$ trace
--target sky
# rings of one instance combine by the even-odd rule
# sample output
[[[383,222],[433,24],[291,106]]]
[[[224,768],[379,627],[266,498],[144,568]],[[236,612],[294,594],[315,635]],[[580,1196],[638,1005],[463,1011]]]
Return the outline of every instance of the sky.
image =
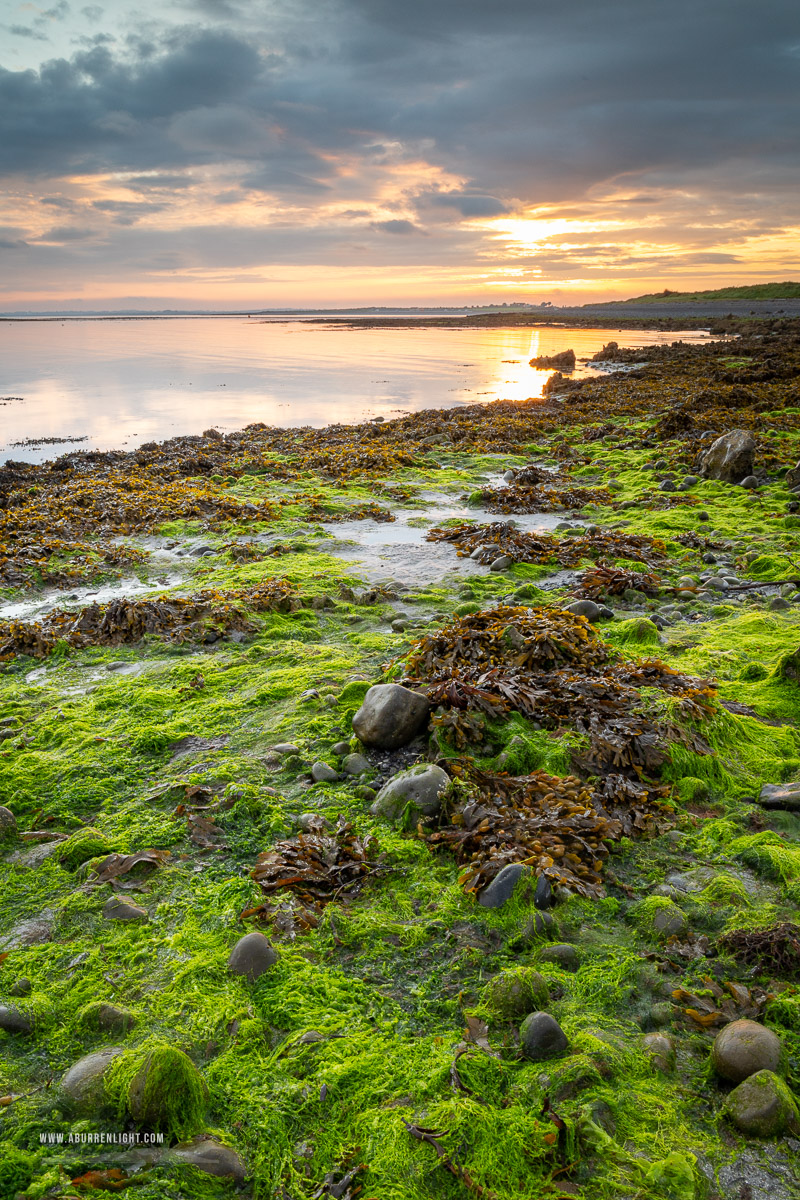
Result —
[[[659,291],[800,278],[800,8],[795,0],[256,0],[43,0],[0,0],[0,309],[215,308],[587,302]]]

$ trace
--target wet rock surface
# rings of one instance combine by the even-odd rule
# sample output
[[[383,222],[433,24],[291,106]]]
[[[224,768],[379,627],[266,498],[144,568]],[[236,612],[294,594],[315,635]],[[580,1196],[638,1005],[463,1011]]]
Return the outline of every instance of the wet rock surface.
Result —
[[[441,768],[433,764],[419,764],[397,774],[379,791],[371,810],[377,816],[396,822],[408,811],[412,815],[435,816],[441,808],[442,796],[451,783],[449,775]]]
[[[568,1039],[558,1022],[546,1012],[539,1011],[529,1014],[520,1025],[520,1040],[522,1051],[526,1058],[534,1062],[544,1061],[559,1057],[565,1053],[568,1047]]]
[[[403,746],[412,740],[427,718],[430,706],[426,696],[397,684],[379,684],[369,689],[362,705],[353,718],[353,729],[365,746],[391,750]]]
[[[743,1019],[730,1023],[717,1036],[712,1047],[712,1063],[715,1071],[722,1077],[734,1083],[739,1083],[751,1075],[763,1070],[773,1072],[778,1069],[781,1059],[781,1041],[773,1031],[754,1021]]]
[[[234,974],[242,976],[250,982],[253,982],[278,961],[278,954],[267,938],[261,933],[254,931],[241,937],[232,950],[228,959],[228,970]]]

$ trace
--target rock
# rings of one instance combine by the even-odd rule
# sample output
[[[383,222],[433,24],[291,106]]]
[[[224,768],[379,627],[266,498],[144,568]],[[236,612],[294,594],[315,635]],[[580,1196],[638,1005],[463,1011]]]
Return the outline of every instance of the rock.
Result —
[[[132,1029],[137,1023],[137,1016],[129,1010],[107,1002],[97,1001],[89,1004],[82,1011],[80,1015],[81,1024],[90,1029],[99,1030],[115,1033],[125,1033]]]
[[[800,811],[800,781],[783,785],[775,785],[767,784],[762,787],[758,802],[763,807],[769,809],[785,809],[791,811]]]
[[[749,475],[741,480],[740,486],[748,490],[753,490],[759,488],[759,479],[754,475]]]
[[[345,756],[342,764],[343,770],[348,774],[355,776],[372,769],[371,765],[364,755],[357,753],[350,753]]]
[[[483,990],[481,997],[482,1005],[502,1020],[517,1020],[533,1010],[537,1010],[549,1003],[550,999],[549,991],[545,980],[537,971],[529,967],[522,967],[505,971],[489,980]]]
[[[381,684],[371,687],[367,692],[362,705],[353,718],[353,729],[364,745],[387,749],[396,749],[408,743],[426,722],[430,706],[426,696],[397,684]]]
[[[329,831],[334,827],[328,819],[317,812],[307,812],[301,814],[296,818],[295,823],[297,827],[304,832],[316,832]]]
[[[149,915],[145,909],[137,905],[129,903],[114,895],[105,903],[102,913],[105,920],[130,921],[149,920]]]
[[[30,1016],[22,1012],[14,1006],[0,1005],[0,1029],[12,1034],[29,1034],[33,1032],[33,1022]]]
[[[688,927],[687,918],[681,909],[674,903],[670,903],[656,909],[651,918],[652,931],[664,939],[674,936],[680,937],[686,934]]]
[[[193,1132],[202,1122],[207,1096],[207,1089],[197,1069],[185,1053],[171,1046],[161,1045],[148,1052],[130,1083],[127,1094],[127,1105],[131,1116],[136,1123],[169,1135]]]
[[[18,949],[31,945],[40,944],[50,940],[52,936],[55,920],[53,912],[46,908],[40,914],[17,923],[5,934],[0,937],[0,953]],[[54,848],[59,844],[55,843]]]
[[[764,1138],[778,1137],[787,1130],[800,1131],[800,1112],[789,1088],[779,1076],[767,1069],[762,1069],[749,1076],[728,1095],[723,1110],[726,1116],[746,1135]]]
[[[652,1032],[645,1035],[642,1040],[642,1047],[656,1068],[663,1073],[670,1073],[675,1067],[675,1048],[671,1038],[666,1034],[659,1032]]]
[[[121,1047],[111,1047],[88,1054],[79,1060],[66,1072],[61,1081],[60,1090],[78,1109],[92,1116],[106,1105],[106,1099],[104,1085],[104,1075],[115,1058],[124,1052]]]
[[[17,831],[17,827],[16,820],[11,810],[4,806],[0,806],[0,840],[5,838],[14,836]]]
[[[494,878],[478,895],[478,903],[482,906],[488,908],[499,908],[509,900],[522,878],[531,878],[531,871],[529,867],[521,863],[511,863],[502,868]]]
[[[700,456],[700,473],[707,478],[717,479],[725,482],[736,483],[753,474],[753,456],[755,448],[755,440],[747,430],[733,430],[716,439],[708,450]]]
[[[596,622],[601,616],[601,606],[590,600],[585,599],[583,600],[578,600],[566,606],[565,610],[577,615],[583,616],[590,622]]]
[[[14,982],[9,989],[9,995],[16,997],[26,996],[31,993],[33,986],[30,980],[25,977],[21,977]]]
[[[548,1060],[562,1055],[568,1047],[568,1041],[559,1023],[546,1012],[536,1011],[527,1016],[520,1027],[520,1039],[523,1052],[526,1058],[535,1062]]]
[[[677,489],[676,484],[671,480],[667,479],[662,481],[658,486],[660,491],[667,492],[675,492]]]
[[[689,474],[683,478],[682,483],[688,488],[692,487],[699,483],[699,476]]]
[[[538,959],[542,962],[550,962],[569,972],[574,972],[578,970],[580,963],[578,954],[574,946],[564,943],[558,943],[545,947],[541,952]]]
[[[520,936],[521,940],[524,945],[541,941],[542,939],[553,940],[560,936],[560,931],[554,916],[548,911],[535,911],[524,927]]]
[[[339,777],[337,771],[324,762],[318,761],[311,766],[311,775],[315,782],[329,782],[336,781]]]
[[[752,1020],[740,1019],[725,1026],[716,1037],[712,1047],[711,1058],[712,1065],[717,1074],[733,1083],[740,1083],[755,1073],[763,1071],[776,1072],[780,1064],[782,1047],[781,1039],[772,1031]]]
[[[546,875],[542,874],[538,876],[536,886],[534,897],[534,904],[537,909],[542,910],[550,909],[555,902],[553,895],[552,885]]]
[[[340,741],[331,746],[331,752],[340,758],[343,758],[350,753],[350,743],[347,741]]]
[[[549,356],[545,355],[538,356],[529,360],[529,365],[534,368],[547,369],[574,370],[576,363],[576,357],[573,349],[569,349]]]
[[[190,1141],[177,1145],[172,1152],[172,1157],[179,1162],[212,1176],[223,1178],[230,1178],[237,1184],[243,1183],[246,1176],[246,1169],[244,1161],[233,1149],[224,1145],[209,1135],[201,1134]]]
[[[502,555],[494,559],[490,566],[490,571],[495,572],[500,572],[506,570],[514,564],[514,559],[510,556],[506,555]]]
[[[393,822],[399,821],[409,805],[411,815],[435,816],[440,811],[442,795],[450,784],[450,778],[443,769],[433,764],[419,764],[395,775],[379,791],[371,809],[372,814]]]
[[[280,743],[271,748],[273,752],[281,756],[288,756],[299,755],[301,752],[298,746],[292,743]]]
[[[278,954],[267,938],[256,930],[239,939],[230,954],[227,965],[229,971],[245,978],[252,983],[278,961]]]
[[[376,798],[377,793],[375,788],[363,784],[353,788],[353,794],[359,798],[371,802]]]
[[[769,601],[767,606],[770,611],[781,611],[789,609],[793,606],[790,601],[780,596],[773,596]]]

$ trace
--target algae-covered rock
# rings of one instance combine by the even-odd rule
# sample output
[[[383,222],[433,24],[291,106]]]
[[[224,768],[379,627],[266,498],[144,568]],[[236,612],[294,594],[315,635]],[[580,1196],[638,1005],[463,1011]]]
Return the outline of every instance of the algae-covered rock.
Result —
[[[736,483],[753,474],[753,457],[755,449],[755,440],[748,430],[732,430],[716,439],[700,458],[700,472],[705,477],[731,483]]]
[[[232,973],[243,977],[252,983],[278,961],[278,954],[267,938],[256,930],[243,936],[232,949],[227,964],[228,968]]]
[[[6,840],[10,840],[17,834],[17,826],[15,817],[11,810],[4,806],[0,806],[0,842]]]
[[[688,922],[685,914],[672,900],[662,897],[652,896],[643,901],[635,907],[633,916],[637,926],[644,936],[664,940],[674,936],[681,937],[688,931]]]
[[[548,911],[535,911],[526,922],[519,936],[518,940],[523,946],[534,945],[544,940],[554,941],[561,936],[561,931],[553,915]]]
[[[352,719],[353,729],[364,745],[387,749],[396,749],[408,743],[419,731],[427,720],[430,705],[426,696],[397,684],[381,684],[371,687],[366,694],[362,705]]]
[[[777,1138],[788,1129],[794,1132],[800,1130],[800,1112],[793,1096],[786,1083],[772,1071],[764,1069],[752,1074],[735,1088],[728,1096],[723,1111],[740,1131],[748,1135],[763,1138]]]
[[[573,945],[564,943],[558,943],[545,947],[539,955],[539,961],[552,963],[569,972],[576,972],[580,965],[580,959],[577,950]]]
[[[800,682],[800,648],[786,653],[778,660],[778,662],[773,673],[776,678],[795,683]]]
[[[103,1031],[115,1033],[125,1033],[134,1028],[137,1022],[137,1015],[130,1010],[104,1001],[96,1001],[84,1006],[79,1015],[79,1020],[84,1028],[95,1031]]]
[[[532,967],[521,967],[506,971],[489,980],[482,992],[482,1006],[498,1017],[504,1020],[515,1020],[532,1011],[543,1009],[549,1002],[550,998],[546,980]]]
[[[766,784],[762,787],[758,802],[763,807],[769,809],[780,809],[792,811],[800,811],[800,781],[783,785],[776,785]]]
[[[147,910],[138,905],[126,901],[117,896],[112,896],[104,906],[102,912],[104,919],[124,922],[147,921],[149,917]]]
[[[125,1051],[120,1047],[110,1047],[92,1053],[83,1057],[70,1067],[61,1080],[60,1090],[76,1109],[88,1115],[94,1115],[108,1106],[110,1102],[105,1085],[107,1073],[113,1062]]]
[[[498,908],[503,906],[511,897],[522,882],[533,877],[530,867],[520,863],[511,863],[502,868],[494,878],[478,895],[478,903],[482,906],[488,908]]]
[[[568,1046],[567,1037],[558,1022],[549,1013],[538,1011],[527,1015],[520,1028],[520,1040],[524,1056],[532,1061],[543,1061],[563,1055]]]
[[[436,816],[440,810],[442,797],[450,784],[450,778],[443,769],[433,764],[419,764],[397,774],[379,791],[371,810],[373,814],[396,823],[408,809],[412,818],[419,816]]]
[[[68,870],[73,870],[93,858],[108,854],[112,848],[106,836],[93,827],[87,827],[78,831],[61,844],[56,854],[58,860],[61,866]]]
[[[645,645],[659,644],[659,630],[653,621],[643,617],[637,617],[618,623],[614,628],[615,639],[624,643],[631,643]]]
[[[0,1005],[0,1029],[11,1034],[29,1034],[33,1032],[34,1024],[32,1017],[15,1006],[11,1005]]]
[[[654,1031],[645,1035],[642,1040],[642,1048],[655,1067],[664,1074],[672,1071],[675,1065],[675,1048],[671,1038],[665,1033]]]
[[[215,1177],[231,1179],[237,1184],[244,1183],[246,1175],[246,1167],[243,1160],[236,1151],[207,1134],[200,1134],[188,1142],[181,1143],[174,1148],[171,1155],[173,1160]]]
[[[712,1065],[717,1074],[733,1083],[739,1083],[755,1073],[763,1071],[776,1072],[781,1062],[782,1040],[771,1030],[752,1020],[742,1019],[733,1022],[724,1027],[716,1037],[712,1049],[711,1057]]]
[[[658,1196],[660,1200],[696,1200],[697,1194],[695,1183],[695,1168],[696,1160],[694,1155],[679,1151],[672,1151],[667,1157],[651,1164],[646,1170],[645,1177],[649,1192],[652,1196]]]
[[[192,1136],[203,1123],[207,1098],[207,1090],[201,1075],[186,1054],[174,1047],[162,1045],[148,1051],[127,1089],[127,1106],[133,1120],[140,1125],[163,1132],[171,1138]]]

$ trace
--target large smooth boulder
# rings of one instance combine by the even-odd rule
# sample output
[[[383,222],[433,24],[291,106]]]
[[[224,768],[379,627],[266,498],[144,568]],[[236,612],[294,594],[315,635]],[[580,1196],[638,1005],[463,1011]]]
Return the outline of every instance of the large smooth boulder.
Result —
[[[712,1049],[712,1065],[717,1074],[733,1083],[739,1083],[760,1071],[776,1072],[780,1064],[782,1048],[781,1040],[773,1031],[752,1020],[742,1019],[733,1022],[724,1027],[716,1037]]]
[[[494,1016],[504,1020],[516,1020],[533,1010],[538,1010],[549,1003],[550,997],[546,980],[532,967],[521,967],[503,972],[492,978],[484,987],[481,998],[483,1006],[489,1010]]]
[[[115,1059],[125,1051],[119,1047],[110,1047],[89,1054],[80,1059],[66,1072],[61,1081],[60,1090],[78,1110],[90,1115],[103,1109],[109,1103],[105,1094],[104,1076]]]
[[[13,1034],[19,1033],[28,1034],[33,1031],[33,1022],[30,1016],[19,1010],[15,1005],[0,1005],[0,1029]]]
[[[395,749],[407,744],[419,731],[427,719],[430,705],[426,696],[397,684],[380,684],[372,687],[367,691],[361,707],[354,716],[352,722],[354,731],[364,745],[385,749]]]
[[[763,807],[769,809],[781,809],[793,811],[800,811],[800,781],[781,785],[766,784],[762,787],[758,803]]]
[[[747,430],[733,430],[716,439],[709,449],[702,454],[700,460],[700,471],[705,477],[735,484],[753,474],[754,464],[755,439]]]
[[[750,1076],[736,1087],[728,1096],[724,1106],[725,1115],[746,1135],[764,1138],[778,1137],[788,1130],[795,1132],[800,1128],[800,1113],[791,1091],[781,1078],[769,1070],[762,1070]]]
[[[17,824],[14,815],[11,810],[4,806],[0,806],[0,840],[11,837],[17,833]]]
[[[525,1057],[532,1061],[543,1061],[563,1055],[568,1046],[567,1037],[558,1022],[549,1013],[538,1011],[527,1016],[520,1027],[521,1046]]]
[[[204,1122],[208,1092],[200,1073],[185,1053],[175,1047],[164,1045],[153,1048],[147,1053],[128,1087],[127,1102],[130,1115],[137,1124],[160,1131],[171,1137],[185,1137],[193,1135]]]
[[[450,783],[450,778],[443,769],[433,764],[419,764],[397,774],[379,791],[371,810],[373,814],[395,823],[410,808],[411,815],[436,816],[441,808],[441,798]]]
[[[252,983],[278,961],[278,954],[267,938],[256,930],[243,936],[232,949],[227,965],[230,972],[245,978]]]

